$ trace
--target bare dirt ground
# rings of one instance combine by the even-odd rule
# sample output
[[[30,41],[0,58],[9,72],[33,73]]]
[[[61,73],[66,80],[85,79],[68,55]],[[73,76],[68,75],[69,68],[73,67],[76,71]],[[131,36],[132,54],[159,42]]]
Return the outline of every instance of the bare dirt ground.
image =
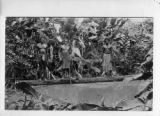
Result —
[[[76,103],[93,103],[99,105],[102,99],[104,98],[105,104],[107,106],[115,106],[118,101],[126,99],[133,99],[135,95],[139,93],[141,90],[145,88],[145,87],[148,83],[148,81],[134,81],[130,82],[111,82],[99,83],[81,84],[72,84],[74,85],[66,84],[59,85],[43,86],[36,86],[35,89],[41,93],[45,94],[48,96],[50,96],[56,99],[59,99],[66,102],[78,104]]]
[[[44,98],[47,99],[53,98],[51,99],[58,104],[62,104],[66,103],[77,104],[85,103],[99,105],[102,103],[102,99],[104,102],[105,106],[111,107],[115,107],[120,101],[125,100],[130,100],[134,99],[134,96],[144,89],[149,82],[150,81],[131,81],[127,82],[107,82],[101,83],[73,84],[66,84],[52,85],[46,86],[48,85],[34,86],[33,86],[38,92],[45,96]],[[16,91],[12,90],[6,90],[6,97],[5,99],[6,105],[12,103],[13,103],[16,101],[24,100],[24,94],[21,92]],[[137,101],[136,101],[133,103],[130,104],[133,105],[137,103]],[[12,107],[10,108],[6,108],[8,109],[12,109]]]

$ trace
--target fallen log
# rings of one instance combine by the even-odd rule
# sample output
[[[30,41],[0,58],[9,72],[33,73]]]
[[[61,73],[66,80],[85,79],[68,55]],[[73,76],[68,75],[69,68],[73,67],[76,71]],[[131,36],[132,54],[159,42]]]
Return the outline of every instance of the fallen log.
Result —
[[[132,78],[136,76],[137,75],[128,75],[124,76],[120,76],[106,77],[104,79],[104,77],[88,78],[84,78],[80,79],[76,78],[77,79],[73,78],[68,79],[70,78],[63,79],[49,80],[20,80],[17,82],[25,82],[29,84],[34,86],[39,85],[48,85],[63,84],[77,84],[86,83],[90,83],[105,82],[113,82],[122,81],[127,78]]]
[[[113,79],[103,78],[85,78],[81,79],[64,79],[50,80],[41,81],[39,80],[19,80],[19,82],[25,82],[29,84],[34,86],[39,85],[47,85],[62,84],[76,84],[85,83],[89,83],[104,82],[110,82],[117,81],[121,81],[124,79],[122,78]]]

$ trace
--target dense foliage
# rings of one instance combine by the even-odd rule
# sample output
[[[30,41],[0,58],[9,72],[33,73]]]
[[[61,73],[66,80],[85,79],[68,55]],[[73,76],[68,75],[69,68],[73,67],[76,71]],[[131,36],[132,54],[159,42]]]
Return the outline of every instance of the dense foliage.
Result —
[[[13,95],[17,96],[23,94],[16,91],[6,89],[5,108],[13,110],[78,110],[104,110],[108,111],[112,110],[116,111],[141,110],[147,111],[152,110],[153,88],[152,73],[153,69],[153,22],[152,18],[57,18],[35,17],[8,17],[6,20],[6,30],[5,28],[6,36],[6,62],[5,66],[6,70],[6,87],[15,87],[28,96],[34,97],[36,94],[36,99],[28,100],[25,95],[25,99],[16,98],[20,100],[14,102],[10,99]],[[121,101],[114,107],[108,107],[104,105],[104,101],[103,99],[101,105],[90,104],[86,103],[78,104],[64,103],[55,101],[51,98],[41,94],[35,90],[29,85],[23,82],[15,83],[15,80],[20,80],[24,79],[37,80],[42,78],[42,76],[46,76],[48,80],[62,78],[63,73],[60,69],[62,68],[62,59],[60,53],[62,52],[62,48],[65,48],[64,43],[69,44],[69,52],[72,59],[73,60],[70,67],[70,77],[75,75],[81,78],[89,77],[89,78],[102,76],[103,71],[102,62],[103,59],[104,43],[110,44],[111,63],[113,67],[113,75],[125,75],[136,74],[143,71],[142,75],[134,80],[142,80],[151,79],[148,85],[135,96],[134,96],[132,100]],[[46,75],[43,73],[43,63],[47,65],[45,68]],[[46,49],[44,57],[44,47]],[[129,78],[123,80],[125,81]],[[43,50],[39,48],[43,48]]]
[[[142,18],[141,17],[142,21],[134,21],[137,19],[131,18],[81,18],[54,18],[20,17],[8,17],[6,20],[6,79],[9,80],[14,77],[18,79],[35,79],[39,78],[38,75],[39,66],[38,63],[40,59],[41,55],[37,46],[38,43],[47,43],[47,52],[46,56],[47,58],[46,62],[48,65],[50,71],[56,76],[56,70],[61,66],[61,62],[58,54],[61,46],[63,42],[67,41],[71,46],[73,41],[73,40],[78,38],[84,46],[79,46],[79,48],[82,58],[86,59],[91,63],[84,62],[84,65],[87,65],[89,72],[88,77],[92,77],[101,75],[102,69],[101,65],[102,55],[102,47],[104,40],[111,44],[111,48],[112,62],[115,74],[123,75],[134,74],[138,72],[141,63],[145,61],[146,55],[153,46],[153,22],[151,18]],[[54,47],[53,48],[53,52],[54,53],[50,54],[50,46]],[[85,68],[81,70],[82,75],[85,76],[85,69]]]

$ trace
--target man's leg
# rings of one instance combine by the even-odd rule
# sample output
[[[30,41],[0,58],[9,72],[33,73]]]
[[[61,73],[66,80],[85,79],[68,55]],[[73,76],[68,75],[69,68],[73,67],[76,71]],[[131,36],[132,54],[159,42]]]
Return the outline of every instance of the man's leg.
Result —
[[[105,70],[104,72],[103,70],[102,77],[104,77],[106,73],[105,74]]]
[[[66,70],[66,77],[69,78],[70,78],[70,71],[68,67]]]
[[[62,79],[66,78],[65,77],[65,69],[63,67],[62,72]]]

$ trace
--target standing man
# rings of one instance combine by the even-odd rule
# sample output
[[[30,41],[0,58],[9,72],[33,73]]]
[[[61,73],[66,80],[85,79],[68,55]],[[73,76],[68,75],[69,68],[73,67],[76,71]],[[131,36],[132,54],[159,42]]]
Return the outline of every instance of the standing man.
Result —
[[[63,78],[68,77],[69,77],[70,71],[70,66],[71,60],[69,51],[70,47],[67,41],[65,41],[64,45],[61,46],[62,50],[62,53],[61,51],[60,56],[62,60],[62,67],[61,67],[64,73]]]
[[[103,70],[102,76],[106,76],[104,75],[111,76],[112,74],[112,69],[111,56],[111,45],[107,43],[106,42],[103,46],[103,58],[102,62]]]
[[[38,77],[43,80],[47,78],[47,73],[46,69],[47,65],[46,58],[46,51],[47,45],[44,41],[43,42],[44,38],[42,38],[42,42],[37,44],[38,47],[40,52],[41,56],[39,63],[39,66]]]

